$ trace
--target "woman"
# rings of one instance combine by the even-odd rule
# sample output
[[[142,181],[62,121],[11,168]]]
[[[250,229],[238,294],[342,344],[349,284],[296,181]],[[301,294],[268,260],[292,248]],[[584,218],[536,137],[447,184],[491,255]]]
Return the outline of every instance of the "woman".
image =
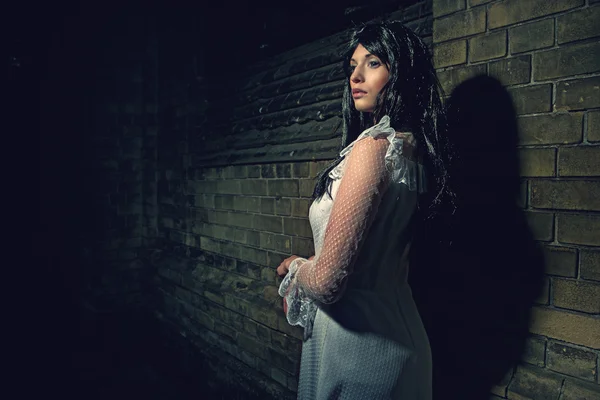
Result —
[[[298,399],[431,399],[431,359],[429,343],[407,282],[409,249],[419,209],[431,208],[447,195],[445,164],[441,156],[446,150],[441,139],[442,108],[438,84],[427,47],[418,36],[400,24],[368,24],[353,33],[344,63],[348,75],[343,96],[344,147],[338,159],[318,176],[309,216],[315,244],[315,256],[307,259],[292,255],[278,267],[278,274],[284,278],[279,288],[288,322],[305,327],[298,394]],[[427,186],[429,197],[423,195]]]

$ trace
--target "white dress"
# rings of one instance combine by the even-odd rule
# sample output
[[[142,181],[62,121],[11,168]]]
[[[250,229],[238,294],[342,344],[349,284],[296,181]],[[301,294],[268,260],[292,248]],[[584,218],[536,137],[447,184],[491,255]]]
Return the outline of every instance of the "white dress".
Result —
[[[327,194],[311,205],[309,215],[315,246],[315,258],[311,260],[300,258],[291,263],[289,272],[280,285],[279,294],[286,299],[288,306],[287,319],[290,324],[304,326],[304,331],[298,393],[298,400],[355,399],[431,400],[431,357],[428,339],[407,282],[409,251],[418,195],[424,189],[423,168],[405,155],[412,147],[412,134],[397,135],[386,116],[376,125],[366,130],[339,154],[345,157],[340,164],[330,172],[332,200]]]

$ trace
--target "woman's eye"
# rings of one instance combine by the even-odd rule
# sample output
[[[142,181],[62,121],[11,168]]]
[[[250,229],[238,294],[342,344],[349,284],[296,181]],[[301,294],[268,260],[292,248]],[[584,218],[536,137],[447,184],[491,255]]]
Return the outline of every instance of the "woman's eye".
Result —
[[[349,71],[351,75],[354,71],[356,67],[356,65],[350,65],[348,71],[349,69]]]
[[[379,61],[373,60],[369,62],[369,66],[372,68],[375,68],[382,64]]]

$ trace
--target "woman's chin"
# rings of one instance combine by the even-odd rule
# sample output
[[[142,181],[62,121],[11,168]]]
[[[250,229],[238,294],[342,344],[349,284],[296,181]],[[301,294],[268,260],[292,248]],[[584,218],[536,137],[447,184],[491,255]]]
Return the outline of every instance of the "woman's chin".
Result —
[[[373,109],[368,107],[363,107],[355,106],[356,110],[362,113],[372,113],[373,111]]]

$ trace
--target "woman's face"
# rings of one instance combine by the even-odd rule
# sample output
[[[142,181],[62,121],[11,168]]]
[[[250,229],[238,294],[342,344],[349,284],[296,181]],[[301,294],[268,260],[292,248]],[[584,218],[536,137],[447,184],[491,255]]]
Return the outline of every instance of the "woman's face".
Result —
[[[350,78],[350,86],[356,109],[361,112],[373,112],[376,105],[377,96],[389,80],[389,70],[387,66],[383,64],[377,56],[370,54],[368,50],[359,44],[355,50],[350,61],[350,71],[352,71]]]

